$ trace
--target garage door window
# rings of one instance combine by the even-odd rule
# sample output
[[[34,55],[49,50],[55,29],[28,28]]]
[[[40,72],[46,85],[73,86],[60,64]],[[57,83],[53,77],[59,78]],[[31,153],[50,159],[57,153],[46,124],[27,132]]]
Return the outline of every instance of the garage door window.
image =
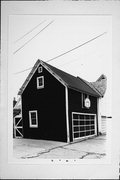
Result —
[[[82,138],[89,137],[87,136],[92,136],[96,134],[96,115],[94,114],[88,114],[76,113],[72,113],[73,133],[73,139]]]
[[[38,126],[38,122],[37,111],[29,111],[29,123],[31,128],[37,128]]]

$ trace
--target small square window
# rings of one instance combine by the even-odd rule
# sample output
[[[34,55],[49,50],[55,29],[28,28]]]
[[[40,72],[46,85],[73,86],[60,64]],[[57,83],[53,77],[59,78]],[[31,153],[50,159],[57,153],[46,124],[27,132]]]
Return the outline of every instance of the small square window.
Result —
[[[44,76],[39,76],[41,77],[37,77],[37,89],[45,88],[44,87]]]
[[[41,65],[38,69],[38,73],[40,73],[44,70],[43,69]]]
[[[29,111],[29,123],[30,127],[35,128],[39,127],[38,126],[38,122],[37,111]]]

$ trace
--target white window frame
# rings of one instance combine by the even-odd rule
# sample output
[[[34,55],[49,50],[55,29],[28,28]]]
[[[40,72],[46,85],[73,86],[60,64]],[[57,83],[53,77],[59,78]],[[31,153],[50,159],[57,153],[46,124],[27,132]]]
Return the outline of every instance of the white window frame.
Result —
[[[33,111],[29,111],[29,124],[31,128],[37,128],[38,126],[38,117],[37,110],[31,110]],[[36,124],[32,125],[34,124],[32,124],[31,113],[34,113],[32,112],[36,113]]]
[[[81,93],[81,95],[82,107],[82,108],[86,109],[84,108],[89,109],[91,106],[89,108],[85,107],[85,101],[86,97],[84,96],[86,96],[90,99],[88,94],[86,93]]]
[[[44,88],[44,76],[39,76],[41,77],[37,77],[37,89],[41,89]],[[43,83],[40,87],[39,84],[39,79],[42,78],[42,81]]]
[[[39,67],[38,68],[38,73],[42,73],[43,69],[43,67],[41,66]]]

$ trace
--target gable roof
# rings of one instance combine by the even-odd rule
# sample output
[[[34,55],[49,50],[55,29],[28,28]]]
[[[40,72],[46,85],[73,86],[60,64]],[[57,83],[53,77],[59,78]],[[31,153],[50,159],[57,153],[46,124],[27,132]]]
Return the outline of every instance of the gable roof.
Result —
[[[70,88],[74,89],[78,91],[86,93],[97,97],[101,97],[103,95],[98,91],[88,82],[79,77],[76,77],[65,72],[55,67],[54,67],[47,63],[40,60],[38,60],[35,64],[27,78],[20,89],[21,90],[17,93],[20,95],[22,94],[28,83],[32,77],[34,73],[40,64],[47,66],[50,70],[63,80],[65,84],[66,85]]]

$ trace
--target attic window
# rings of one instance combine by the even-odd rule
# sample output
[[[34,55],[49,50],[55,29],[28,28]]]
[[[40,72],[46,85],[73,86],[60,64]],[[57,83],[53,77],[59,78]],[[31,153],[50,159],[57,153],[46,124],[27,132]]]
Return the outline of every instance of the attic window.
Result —
[[[38,73],[40,73],[44,70],[43,69],[41,65],[38,69]]]
[[[45,88],[44,87],[44,76],[39,76],[41,77],[37,77],[37,89]]]

